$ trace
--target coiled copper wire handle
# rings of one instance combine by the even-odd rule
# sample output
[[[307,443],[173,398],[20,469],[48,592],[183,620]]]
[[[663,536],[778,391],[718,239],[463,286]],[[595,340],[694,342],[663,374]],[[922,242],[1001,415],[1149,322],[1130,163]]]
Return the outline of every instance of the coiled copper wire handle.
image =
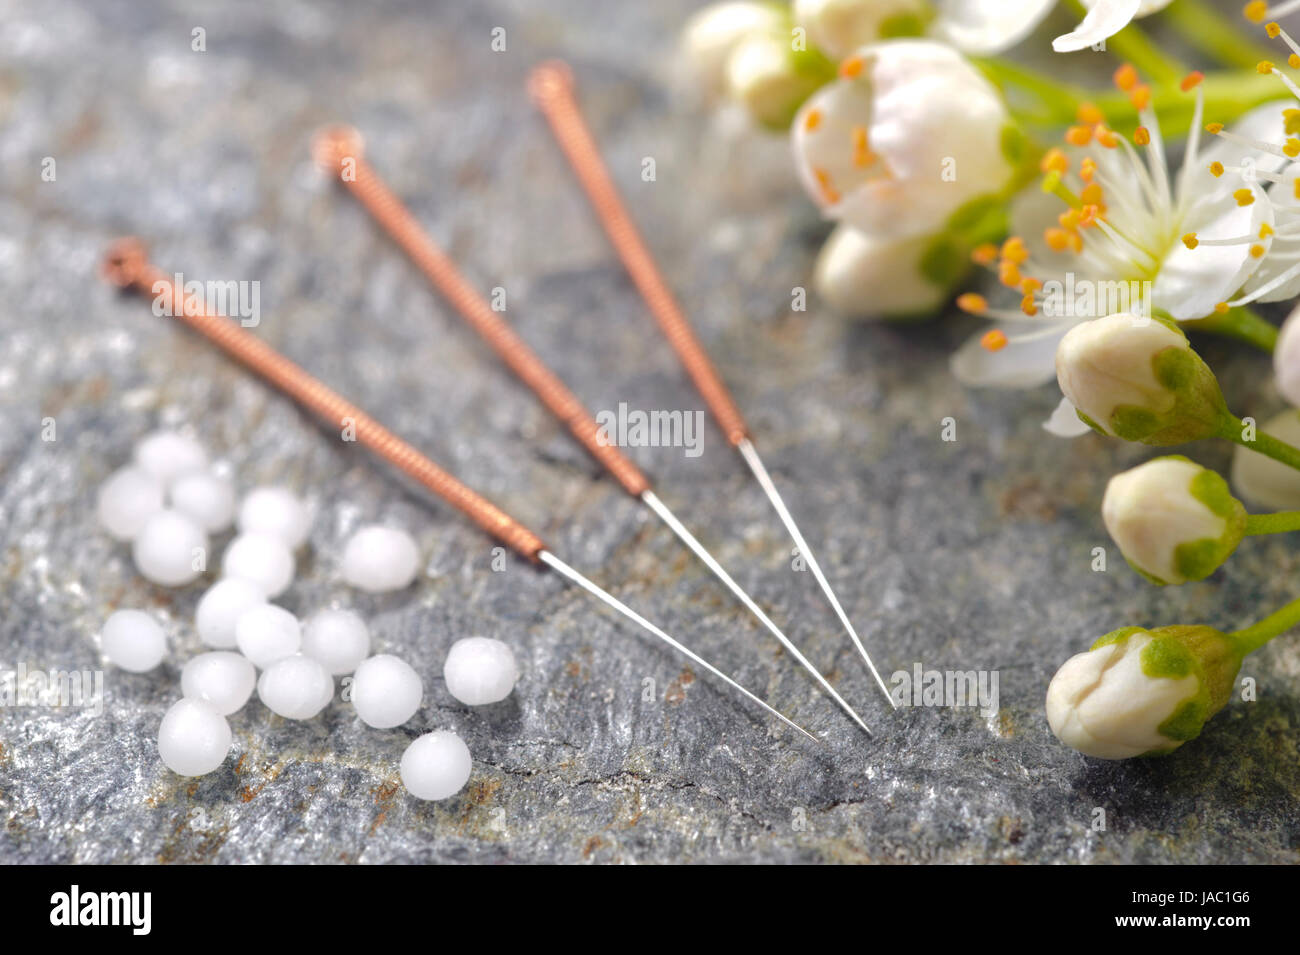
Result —
[[[116,241],[105,257],[102,272],[107,281],[124,288],[133,288],[151,297],[165,296],[172,316],[202,334],[225,352],[313,412],[332,427],[353,428],[358,441],[472,519],[481,528],[528,560],[536,562],[545,545],[537,535],[437,466],[434,462],[328,387],[230,319],[205,312],[201,300],[186,295],[166,274],[149,262],[142,242],[129,238]]]
[[[748,438],[748,429],[733,399],[662,276],[618,194],[592,136],[575,102],[573,75],[566,64],[552,60],[535,67],[527,83],[530,94],[547,119],[618,254],[660,326],[729,441],[735,447]]]
[[[312,151],[318,164],[345,185],[449,302],[556,417],[560,419],[585,448],[635,498],[651,487],[648,479],[618,447],[604,439],[602,430],[580,401],[515,332],[489,306],[364,159],[362,137],[351,127],[339,126],[323,129],[315,138]]]

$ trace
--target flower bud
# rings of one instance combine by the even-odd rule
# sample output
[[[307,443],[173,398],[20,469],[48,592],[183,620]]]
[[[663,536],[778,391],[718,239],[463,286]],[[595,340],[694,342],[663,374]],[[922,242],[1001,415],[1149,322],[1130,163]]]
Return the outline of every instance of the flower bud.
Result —
[[[933,17],[934,11],[928,0],[794,0],[794,23],[806,29],[809,37],[817,46],[836,59],[842,59],[858,47],[892,37],[920,35],[927,21]]]
[[[1231,483],[1245,500],[1258,507],[1279,510],[1300,509],[1300,471],[1240,444],[1235,448],[1231,469]],[[1300,446],[1300,410],[1289,409],[1265,422],[1260,429],[1274,438],[1289,444]]]
[[[1110,478],[1101,506],[1104,524],[1131,567],[1159,586],[1205,579],[1232,554],[1243,537],[1247,513],[1241,503],[1231,495],[1226,481],[1217,473],[1178,455],[1158,458]]]
[[[1145,755],[1164,755],[1199,734],[1206,721],[1226,705],[1243,658],[1230,637],[1208,626],[1169,626],[1148,630],[1136,627],[1123,628],[1100,638],[1089,651],[1069,658],[1052,679],[1046,695],[1046,714],[1053,733],[1066,744],[1084,754],[1103,759],[1122,759]]]
[[[817,259],[813,283],[818,295],[840,314],[855,318],[907,319],[935,313],[948,296],[951,285],[930,266],[930,252],[938,239],[926,236],[898,240],[876,239],[842,223],[830,234]]]
[[[777,30],[761,31],[746,36],[736,46],[727,61],[726,79],[728,94],[748,111],[755,121],[774,130],[787,130],[799,106],[816,90],[834,77],[834,66],[816,49],[797,49],[787,28]]]
[[[829,218],[839,219],[876,238],[899,238],[943,232],[958,209],[1004,189],[1015,170],[1013,159],[1021,141],[1006,132],[1014,129],[1000,95],[968,61],[950,47],[929,40],[893,40],[861,48],[840,65],[840,78],[818,90],[802,107],[791,130],[796,163],[804,188]]]
[[[1229,417],[1217,380],[1202,359],[1193,351],[1181,330],[1171,322],[1118,312],[1107,317],[1077,324],[1062,338],[1056,353],[1056,372],[1061,390],[1075,407],[1080,418],[1099,433],[1157,446],[1178,444],[1218,434]]]
[[[1273,358],[1277,389],[1284,399],[1293,406],[1300,407],[1300,307],[1296,307],[1282,325],[1274,349]]]
[[[772,4],[752,2],[723,2],[704,7],[689,19],[682,33],[681,46],[692,72],[705,93],[714,96],[720,95],[726,88],[728,60],[738,45],[749,36],[759,33],[779,31],[786,24],[781,10]]]

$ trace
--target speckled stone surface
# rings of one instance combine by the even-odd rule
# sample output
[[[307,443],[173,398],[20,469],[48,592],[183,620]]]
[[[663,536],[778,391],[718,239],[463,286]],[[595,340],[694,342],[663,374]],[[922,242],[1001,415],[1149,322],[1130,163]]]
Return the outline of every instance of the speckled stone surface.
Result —
[[[0,862],[667,862],[671,861],[1300,862],[1300,638],[1285,637],[1247,661],[1259,700],[1234,700],[1195,742],[1163,761],[1091,762],[1054,742],[1041,711],[1047,680],[1064,659],[1115,626],[1202,621],[1230,629],[1294,596],[1300,563],[1292,537],[1251,541],[1209,582],[1161,592],[1140,581],[1110,547],[1108,572],[1092,572],[1092,548],[1109,545],[1097,510],[1106,477],[1149,453],[1091,437],[1061,444],[1039,430],[1057,395],[967,393],[948,377],[946,355],[973,327],[965,318],[915,328],[845,327],[819,307],[789,310],[826,229],[793,183],[784,142],[745,134],[682,103],[672,90],[672,44],[688,3],[190,3],[15,0],[0,26],[0,669],[104,670],[103,710],[0,709]],[[700,405],[611,253],[522,86],[530,65],[555,54],[571,60],[591,123],[644,231],[750,419],[766,459],[882,669],[997,670],[1001,712],[919,707],[890,715],[747,471],[709,425],[698,459],[673,448],[633,449],[666,500],[876,726],[866,740],[684,550],[594,466],[431,292],[352,200],[321,180],[307,154],[312,131],[340,119],[363,130],[373,162],[480,287],[506,289],[509,318],[593,408],[698,409]],[[368,617],[379,649],[407,657],[425,678],[426,701],[410,724],[387,732],[364,727],[341,701],[309,723],[284,722],[255,701],[234,717],[235,752],[221,770],[194,782],[174,777],[157,759],[156,728],[198,643],[192,622],[201,585],[170,591],[149,585],[93,521],[94,488],[159,423],[191,427],[214,455],[232,462],[240,487],[283,481],[309,497],[318,515],[285,606],[302,614],[334,601]],[[800,741],[559,580],[512,559],[494,572],[491,541],[442,504],[428,502],[138,299],[119,297],[95,277],[105,243],[123,232],[147,237],[159,265],[191,279],[259,281],[262,337],[339,388],[550,539],[555,549],[825,739],[821,748]],[[380,599],[347,590],[337,560],[349,531],[372,519],[407,526],[428,558],[416,586]],[[524,677],[507,703],[471,710],[446,693],[440,667],[452,640],[474,633],[502,638],[516,648]],[[406,742],[435,727],[460,732],[476,760],[470,787],[446,803],[420,803],[403,793],[396,768]],[[171,651],[158,672],[135,676],[102,665],[95,634],[116,607],[149,608],[164,619]],[[1278,406],[1262,359],[1210,346],[1236,411],[1265,416]],[[1228,452],[1208,444],[1189,451],[1221,467]],[[206,53],[190,50],[193,28],[206,30]],[[56,180],[41,180],[43,157],[56,159]],[[506,51],[491,50],[493,28],[505,28]],[[958,440],[940,440],[949,415]]]

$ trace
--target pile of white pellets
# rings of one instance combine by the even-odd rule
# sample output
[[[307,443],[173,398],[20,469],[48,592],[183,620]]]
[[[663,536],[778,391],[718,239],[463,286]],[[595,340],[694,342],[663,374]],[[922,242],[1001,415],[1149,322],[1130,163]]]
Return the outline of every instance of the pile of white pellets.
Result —
[[[201,642],[210,649],[187,660],[181,672],[181,698],[168,709],[159,727],[158,748],[163,764],[181,776],[200,776],[219,769],[233,747],[228,716],[240,710],[254,693],[271,712],[288,720],[309,720],[319,715],[335,698],[335,677],[350,677],[348,701],[361,721],[377,729],[401,726],[415,716],[424,697],[422,678],[410,664],[391,653],[372,654],[367,622],[350,609],[324,608],[303,620],[270,600],[286,592],[295,577],[296,553],[307,542],[312,522],[311,509],[291,491],[274,487],[257,487],[238,499],[229,469],[211,463],[203,447],[186,434],[159,430],[136,444],[132,463],[113,473],[99,489],[98,520],[112,537],[130,544],[136,569],[151,582],[172,588],[192,584],[207,572],[209,537],[237,528],[221,555],[221,577],[198,600],[194,625]],[[346,542],[339,571],[347,584],[370,593],[398,591],[412,584],[420,567],[419,547],[406,531],[373,524],[360,529]],[[519,676],[515,657],[507,644],[484,636],[455,641],[444,664],[444,680],[451,695],[469,706],[497,703],[510,695]],[[473,765],[468,746],[451,730],[425,733],[407,746],[399,766],[404,787],[419,799],[446,799],[463,789]],[[121,609],[108,616],[100,635],[101,650],[110,663],[137,674],[155,669],[167,655],[167,636],[155,616],[137,609]]]

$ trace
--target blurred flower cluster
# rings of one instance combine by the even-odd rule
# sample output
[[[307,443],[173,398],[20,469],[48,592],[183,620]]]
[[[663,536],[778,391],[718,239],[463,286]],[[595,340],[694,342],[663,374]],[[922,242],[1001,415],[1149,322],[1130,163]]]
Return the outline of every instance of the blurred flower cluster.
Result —
[[[1155,585],[1204,580],[1227,560],[1246,536],[1300,530],[1300,502],[1300,415],[1294,407],[1262,425],[1236,416],[1188,334],[1225,336],[1272,355],[1276,391],[1300,408],[1300,307],[1278,328],[1254,307],[1300,296],[1300,88],[1287,71],[1300,71],[1300,46],[1279,22],[1300,3],[1247,2],[1238,21],[1205,0],[1070,0],[1083,18],[1072,31],[1041,42],[1046,58],[1088,50],[1103,82],[1084,86],[1017,58],[1056,5],[1050,0],[797,0],[792,5],[728,2],[705,8],[685,27],[682,41],[702,91],[745,110],[759,126],[790,136],[796,174],[812,202],[835,224],[816,261],[813,287],[833,310],[852,318],[913,321],[943,314],[949,303],[988,322],[951,356],[953,375],[971,387],[1029,388],[1057,382],[1063,396],[1043,428],[1061,439],[1089,433],[1163,448],[1209,438],[1237,444],[1230,482],[1183,456],[1162,456],[1112,478],[1100,503],[1104,524],[1129,565]],[[1193,737],[1228,700],[1244,655],[1300,622],[1300,600],[1241,630],[1226,634],[1205,625],[1118,629],[1066,663],[1049,685],[1046,704],[1049,725],[1061,740],[1088,755],[1107,759],[1167,753]],[[1189,65],[1155,42],[1135,20],[1152,15],[1198,57]]]

